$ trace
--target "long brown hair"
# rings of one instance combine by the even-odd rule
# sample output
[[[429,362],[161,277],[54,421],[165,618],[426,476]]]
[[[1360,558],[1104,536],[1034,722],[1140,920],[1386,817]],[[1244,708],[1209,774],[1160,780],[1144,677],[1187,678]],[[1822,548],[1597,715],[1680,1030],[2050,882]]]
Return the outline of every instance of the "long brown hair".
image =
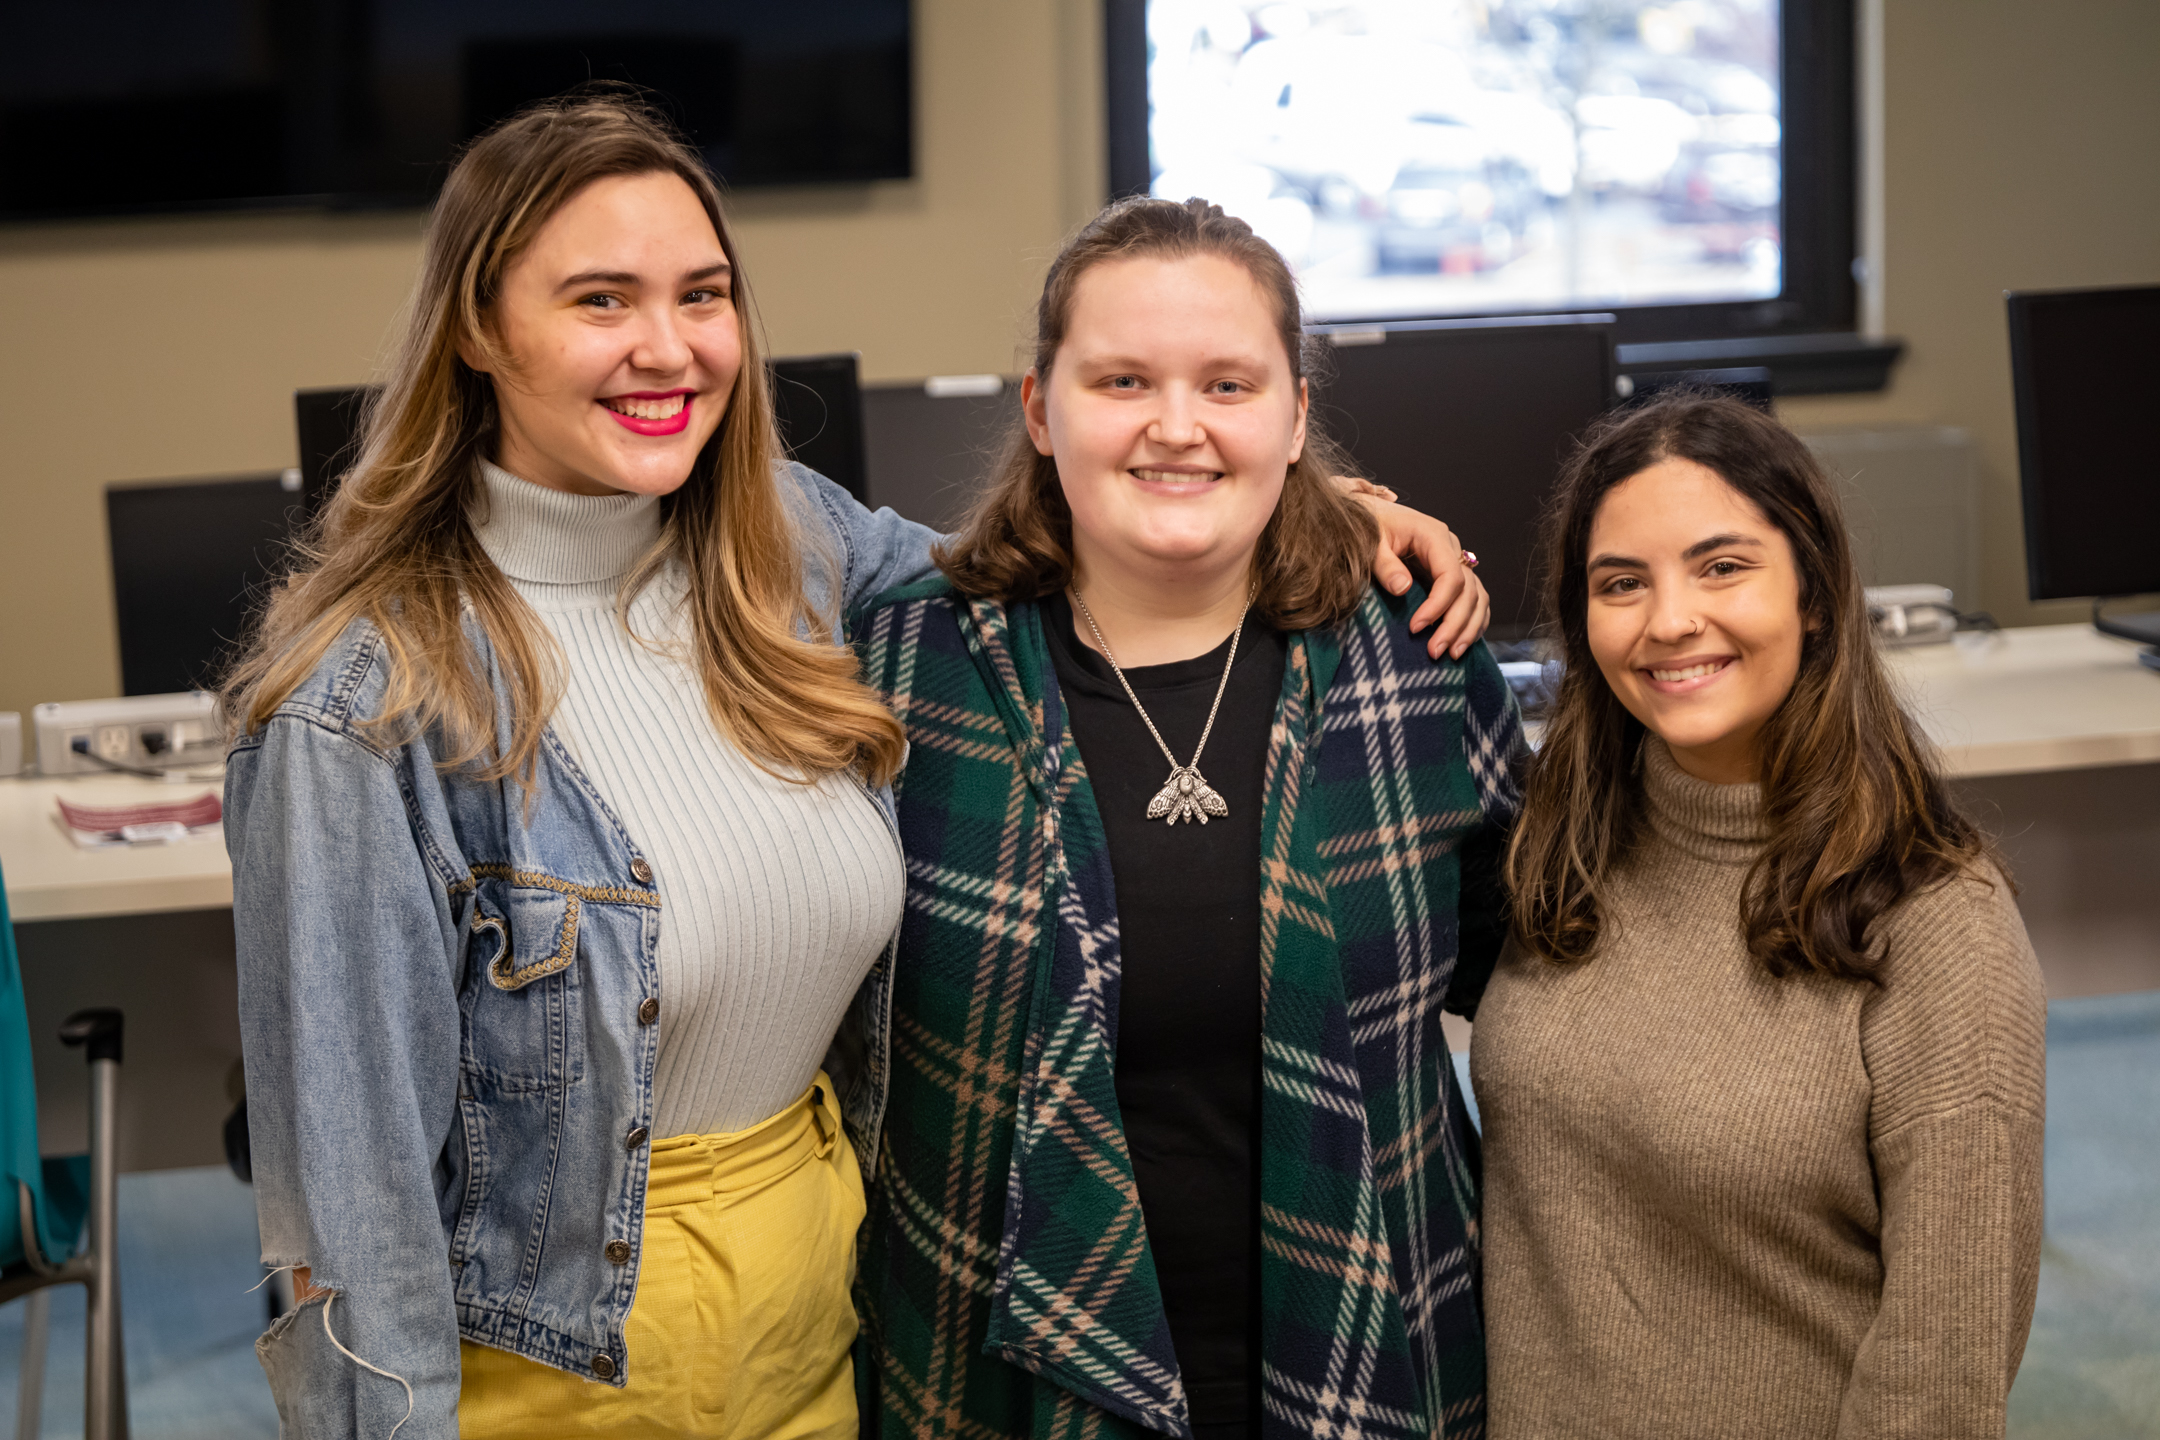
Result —
[[[1038,384],[1046,383],[1068,327],[1079,280],[1093,265],[1145,256],[1175,259],[1212,255],[1242,266],[1267,299],[1295,381],[1308,380],[1319,352],[1308,347],[1294,278],[1276,250],[1246,225],[1207,201],[1137,197],[1112,203],[1073,237],[1051,263],[1038,304],[1034,366]],[[1361,506],[1335,489],[1331,475],[1354,473],[1346,456],[1309,412],[1301,457],[1289,468],[1278,504],[1257,543],[1255,613],[1281,630],[1331,626],[1354,611],[1368,585],[1377,528]],[[936,553],[939,565],[962,593],[1013,602],[1048,595],[1070,583],[1073,574],[1072,521],[1053,458],[1039,453],[1021,420],[1007,437],[987,487],[961,529]]]
[[[608,176],[675,173],[698,195],[731,266],[742,339],[742,363],[719,430],[698,457],[684,486],[662,499],[663,539],[624,583],[618,611],[672,558],[686,568],[693,655],[718,730],[768,769],[806,779],[855,766],[877,781],[897,770],[904,741],[896,721],[857,680],[853,657],[838,646],[804,593],[799,534],[774,474],[780,451],[750,293],[713,178],[696,153],[632,98],[593,93],[530,107],[473,142],[448,177],[428,226],[421,271],[387,380],[365,416],[361,456],[296,552],[297,568],[271,598],[249,647],[224,685],[229,722],[245,731],[262,725],[356,619],[381,633],[388,656],[388,695],[371,724],[437,729],[444,766],[476,765],[483,778],[530,774],[559,691],[560,661],[551,637],[484,551],[466,517],[499,422],[492,382],[459,358],[461,340],[510,370],[490,317],[505,275],[552,216],[589,183]],[[511,697],[500,745],[493,688],[460,620],[467,604],[490,642]]]
[[[1777,421],[1732,399],[1683,392],[1600,422],[1564,470],[1546,520],[1544,624],[1564,648],[1564,676],[1529,777],[1524,808],[1506,858],[1516,926],[1529,947],[1557,961],[1589,959],[1602,933],[1600,891],[1641,833],[1644,809],[1637,755],[1646,730],[1622,705],[1600,672],[1589,647],[1587,562],[1591,528],[1604,495],[1624,481],[1668,457],[1690,460],[1713,471],[1787,536],[1798,568],[1805,633],[1797,679],[1761,734],[1760,779],[1768,841],[1743,884],[1741,918],[1749,952],[1774,976],[1811,972],[1855,979],[1873,974],[1872,927],[1904,897],[1996,857],[1982,833],[1958,808],[1940,776],[1931,746],[1897,701],[1876,651],[1836,490],[1805,445]]]

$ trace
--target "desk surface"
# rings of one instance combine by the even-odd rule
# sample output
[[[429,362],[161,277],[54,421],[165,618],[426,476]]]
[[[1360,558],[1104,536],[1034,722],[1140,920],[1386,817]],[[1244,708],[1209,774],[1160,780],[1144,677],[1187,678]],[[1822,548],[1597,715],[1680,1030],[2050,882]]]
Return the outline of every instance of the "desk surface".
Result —
[[[2100,634],[2086,625],[2073,624],[1963,633],[1952,642],[1889,651],[1890,669],[1904,700],[1938,746],[1952,775],[1978,777],[2160,762],[2160,673],[2144,668],[2137,659],[2138,644]]]
[[[108,806],[179,801],[222,788],[217,781],[170,784],[137,776],[101,775],[0,780],[0,860],[12,919],[19,922],[221,908],[232,904],[232,879],[221,829],[211,829],[173,844],[84,850],[76,845],[55,822],[56,795],[83,805]]]
[[[1889,652],[1890,667],[1903,696],[1942,751],[1951,774],[1974,777],[2160,762],[2160,674],[2139,666],[2135,644],[2098,634],[2083,624],[1961,635],[1955,642]],[[85,851],[75,846],[53,821],[55,795],[93,806],[185,799],[215,784],[172,785],[123,775],[57,779],[0,780],[0,860],[13,919],[25,921],[217,908],[231,904],[231,873],[220,832],[209,832],[174,845]]]

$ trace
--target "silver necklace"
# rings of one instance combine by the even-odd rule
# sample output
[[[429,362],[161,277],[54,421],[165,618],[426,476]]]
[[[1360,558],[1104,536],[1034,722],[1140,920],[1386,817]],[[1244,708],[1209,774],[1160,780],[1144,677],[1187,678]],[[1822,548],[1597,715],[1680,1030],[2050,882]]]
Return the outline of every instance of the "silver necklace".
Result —
[[[1166,818],[1171,826],[1182,820],[1195,820],[1202,825],[1228,814],[1227,801],[1202,778],[1197,765],[1209,737],[1234,664],[1244,622],[1258,589],[1251,590],[1233,635],[1223,674],[1191,763],[1181,766],[1144,708],[1076,587],[1071,590],[1072,597],[1095,637],[1097,644],[1139,715],[1171,766],[1169,777],[1147,806],[1146,819]]]

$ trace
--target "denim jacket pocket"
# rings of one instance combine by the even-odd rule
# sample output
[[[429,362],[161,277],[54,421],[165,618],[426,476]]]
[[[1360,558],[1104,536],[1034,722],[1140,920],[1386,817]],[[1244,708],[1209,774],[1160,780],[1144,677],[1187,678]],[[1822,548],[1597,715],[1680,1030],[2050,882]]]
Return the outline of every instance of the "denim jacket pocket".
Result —
[[[506,871],[490,875],[476,866],[476,888],[466,924],[468,959],[462,991],[464,1068],[471,1081],[498,1094],[554,1090],[581,1080],[583,1052],[581,986],[578,962],[582,904],[574,889],[543,875]]]

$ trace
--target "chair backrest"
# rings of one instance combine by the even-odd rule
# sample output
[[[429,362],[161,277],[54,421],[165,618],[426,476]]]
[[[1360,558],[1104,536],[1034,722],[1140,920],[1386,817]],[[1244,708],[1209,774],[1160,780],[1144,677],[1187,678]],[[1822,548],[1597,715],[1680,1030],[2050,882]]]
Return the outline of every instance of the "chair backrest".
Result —
[[[0,879],[0,1268],[11,1267],[24,1261],[18,1183],[30,1187],[36,1219],[40,1252],[50,1261],[72,1254],[82,1218],[79,1196],[48,1195],[46,1168],[40,1159],[37,1125],[37,1096],[29,1029],[19,964],[6,904],[4,879]]]

